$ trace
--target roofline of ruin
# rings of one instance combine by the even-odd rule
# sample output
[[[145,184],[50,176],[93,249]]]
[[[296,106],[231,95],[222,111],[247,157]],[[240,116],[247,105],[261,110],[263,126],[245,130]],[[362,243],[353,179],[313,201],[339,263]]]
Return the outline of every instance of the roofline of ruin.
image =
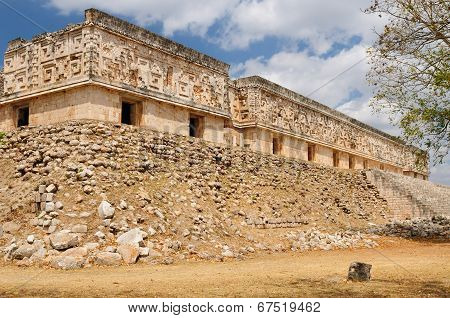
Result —
[[[85,21],[81,23],[67,25],[64,29],[53,32],[45,32],[32,37],[29,41],[19,37],[9,41],[5,54],[17,50],[34,42],[38,42],[57,35],[88,25],[95,25],[108,31],[113,32],[169,54],[177,56],[189,62],[204,66],[223,74],[229,75],[230,65],[222,61],[171,40],[157,34],[146,29],[96,9],[87,9],[85,12]]]
[[[92,23],[114,32],[121,34],[126,37],[133,39],[155,48],[183,58],[190,62],[203,65],[220,72],[228,74],[230,65],[224,62],[164,37],[129,22],[108,14],[96,9],[93,8],[85,10],[85,23],[87,24]]]

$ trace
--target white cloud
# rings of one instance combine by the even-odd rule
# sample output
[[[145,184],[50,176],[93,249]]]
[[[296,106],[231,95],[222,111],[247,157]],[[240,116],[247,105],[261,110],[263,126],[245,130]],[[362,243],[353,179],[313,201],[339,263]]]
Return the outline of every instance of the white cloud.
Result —
[[[136,22],[142,25],[147,25],[157,22],[162,23],[164,35],[171,35],[177,31],[187,31],[200,36],[206,36],[207,32],[219,19],[223,19],[223,26],[220,32],[213,39],[227,49],[247,48],[249,44],[262,40],[269,36],[273,36],[286,39],[306,41],[313,52],[324,53],[336,42],[346,42],[356,34],[369,41],[373,40],[374,36],[371,30],[372,26],[382,26],[382,20],[374,16],[364,14],[361,10],[369,6],[371,0],[349,0],[343,1],[309,0],[225,0],[218,1],[202,0],[181,1],[177,0],[111,0],[107,1],[99,0],[47,0],[47,4],[57,9],[62,13],[79,12],[90,7],[95,7],[116,14],[120,14],[132,17]]]
[[[221,39],[222,45],[227,48],[245,48],[251,43],[263,39],[268,36],[273,36],[283,38],[306,41],[313,52],[318,53],[323,53],[330,49],[333,43],[345,43],[353,36],[357,35],[370,42],[375,38],[371,28],[382,26],[383,21],[375,16],[365,14],[361,11],[370,5],[371,0],[355,0],[337,1],[315,0],[264,0],[260,1],[249,0],[240,2],[232,12],[225,26]]]
[[[177,31],[188,31],[195,35],[204,36],[210,27],[219,19],[226,15],[229,9],[235,7],[239,0],[212,1],[208,0],[178,1],[180,0],[166,0],[162,1],[158,0],[111,0],[107,1],[101,0],[48,0],[47,4],[57,9],[63,14],[67,14],[73,12],[80,12],[91,7],[106,11],[112,14],[119,14],[132,17],[139,25],[148,25],[158,22],[162,23],[164,35],[171,35]]]

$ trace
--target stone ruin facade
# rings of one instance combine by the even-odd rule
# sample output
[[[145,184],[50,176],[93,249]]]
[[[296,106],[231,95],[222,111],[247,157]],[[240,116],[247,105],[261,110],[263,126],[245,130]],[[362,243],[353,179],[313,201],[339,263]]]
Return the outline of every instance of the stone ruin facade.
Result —
[[[16,39],[9,42],[4,58],[4,68],[0,73],[0,130],[8,131],[21,126],[49,124],[70,120],[89,119],[146,127],[157,131],[201,138],[207,141],[305,160],[340,168],[359,169],[375,168],[425,179],[429,178],[427,155],[419,149],[406,145],[402,141],[321,104],[260,77],[255,76],[233,80],[229,78],[229,65],[127,22],[94,9],[85,11],[85,21],[56,32],[36,36],[30,41]]]

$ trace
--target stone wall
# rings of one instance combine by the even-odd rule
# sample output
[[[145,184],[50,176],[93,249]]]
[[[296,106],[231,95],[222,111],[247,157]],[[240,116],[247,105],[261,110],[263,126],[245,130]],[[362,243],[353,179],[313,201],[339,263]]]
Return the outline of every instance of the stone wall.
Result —
[[[385,201],[360,172],[339,170],[296,160],[206,142],[200,139],[162,133],[129,125],[122,126],[106,122],[82,120],[14,130],[6,134],[0,147],[0,259],[21,261],[20,265],[43,264],[65,269],[57,263],[67,255],[83,255],[77,266],[84,264],[107,264],[97,261],[105,252],[116,256],[114,264],[137,262],[137,256],[151,264],[173,260],[219,257],[242,257],[250,252],[344,248],[373,244],[358,231],[367,227],[368,222],[375,224],[384,223],[389,211]],[[124,234],[130,231],[140,233],[144,230],[147,237],[141,244],[148,252],[136,254],[132,262],[121,250]],[[76,244],[56,244],[58,238],[72,241],[77,238]],[[80,250],[81,254],[68,254]],[[43,252],[34,254],[38,249]]]
[[[224,118],[208,114],[204,114],[189,110],[183,107],[173,105],[169,103],[149,99],[143,102],[143,113],[141,126],[147,127],[153,130],[184,136],[189,136],[189,120],[190,114],[198,115],[202,117],[203,121],[203,126],[202,139],[212,142],[221,143],[226,143],[225,139]]]
[[[8,131],[14,129],[17,121],[17,108],[22,107],[29,107],[29,125],[34,126],[58,123],[71,119],[89,119],[115,123],[121,123],[121,109],[122,101],[133,102],[142,109],[135,125],[147,127],[156,131],[166,132],[189,137],[189,115],[194,114],[200,116],[203,122],[202,138],[208,141],[220,143],[226,143],[224,136],[224,118],[208,114],[199,113],[180,106],[176,106],[165,102],[147,99],[137,101],[117,91],[93,85],[87,85],[36,97],[11,105],[0,108],[0,130]]]
[[[236,80],[235,84],[238,90],[231,103],[232,118],[239,124],[255,125],[289,133],[324,146],[320,147],[318,155],[325,161],[330,159],[330,155],[324,153],[331,151],[330,147],[338,149],[361,156],[370,158],[422,173],[427,173],[426,160],[417,166],[417,161],[422,158],[417,154],[418,149],[404,145],[400,140],[377,130],[303,96],[259,77],[255,76]]]
[[[15,128],[17,118],[17,109],[21,107],[29,107],[29,125],[34,126],[62,122],[71,119],[91,119],[115,122],[119,122],[120,118],[120,95],[100,87],[92,86],[83,86],[32,98],[26,100],[12,105],[7,105],[0,108],[0,126],[1,129],[8,130]]]
[[[378,190],[382,196],[386,199],[390,209],[393,214],[392,216],[399,219],[417,217],[427,217],[439,215],[445,215],[450,216],[450,187],[434,184],[428,181],[376,170],[371,170],[363,172],[367,178]]]
[[[7,131],[11,130],[15,127],[14,124],[13,118],[12,107],[0,107],[0,131]]]

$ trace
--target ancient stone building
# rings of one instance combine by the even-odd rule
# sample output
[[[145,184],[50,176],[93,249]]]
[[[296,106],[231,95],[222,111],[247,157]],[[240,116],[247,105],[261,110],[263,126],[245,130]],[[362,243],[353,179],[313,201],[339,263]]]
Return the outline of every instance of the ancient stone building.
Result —
[[[353,169],[376,168],[426,179],[428,175],[427,159],[423,152],[395,138],[310,99],[257,76],[230,80],[229,65],[122,20],[94,9],[85,11],[85,21],[56,32],[39,35],[28,41],[17,39],[10,41],[4,57],[4,68],[0,75],[0,130],[10,130],[20,126],[48,124],[74,119],[91,119],[147,127],[159,131],[201,138],[209,141],[316,162],[336,167]]]

